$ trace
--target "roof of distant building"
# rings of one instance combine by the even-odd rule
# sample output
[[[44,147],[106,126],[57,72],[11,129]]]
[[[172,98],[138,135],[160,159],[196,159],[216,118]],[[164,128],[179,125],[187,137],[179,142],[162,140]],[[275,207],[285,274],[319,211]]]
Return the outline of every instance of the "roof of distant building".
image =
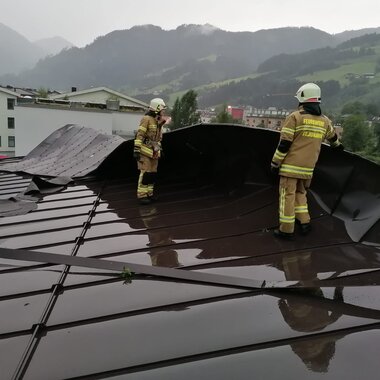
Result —
[[[94,88],[91,88],[83,90],[60,94],[51,96],[51,98],[56,99],[70,98],[74,98],[81,95],[94,93],[97,92],[104,91],[108,93],[112,96],[115,96],[129,101],[137,104],[146,108],[148,107],[148,104],[144,102],[134,98],[128,96],[124,94],[106,87],[98,87]]]
[[[18,93],[7,88],[1,87],[0,86],[0,91],[8,95],[11,95],[17,97],[20,95]]]

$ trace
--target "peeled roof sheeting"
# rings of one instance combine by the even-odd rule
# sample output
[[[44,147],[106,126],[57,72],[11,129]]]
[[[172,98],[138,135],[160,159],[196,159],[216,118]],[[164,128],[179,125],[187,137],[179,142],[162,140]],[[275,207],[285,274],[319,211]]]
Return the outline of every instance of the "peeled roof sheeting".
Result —
[[[121,137],[102,134],[91,128],[86,128],[75,125],[66,125],[53,133],[28,154],[25,158],[18,162],[9,164],[2,164],[1,169],[6,171],[19,172],[42,176],[49,176],[82,177],[95,170],[117,147],[126,141]]]

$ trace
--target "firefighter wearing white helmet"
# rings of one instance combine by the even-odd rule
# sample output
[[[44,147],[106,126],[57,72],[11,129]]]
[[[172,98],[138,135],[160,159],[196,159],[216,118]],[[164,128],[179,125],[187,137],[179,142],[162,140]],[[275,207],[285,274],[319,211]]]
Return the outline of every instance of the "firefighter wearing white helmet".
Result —
[[[161,155],[162,126],[166,123],[163,117],[164,111],[167,107],[163,99],[159,98],[155,98],[150,101],[149,109],[141,120],[134,142],[134,156],[137,161],[138,170],[140,171],[137,189],[137,197],[141,205],[142,204],[148,204],[155,200],[154,187],[156,181],[157,173],[158,161]]]
[[[167,108],[165,102],[160,98],[155,98],[150,101],[149,109],[157,113],[158,113]]]
[[[313,83],[307,83],[299,88],[295,96],[299,102],[298,109],[289,115],[286,119],[281,130],[280,141],[272,159],[271,166],[271,171],[280,175],[279,194],[279,228],[274,230],[274,235],[279,238],[294,239],[295,222],[300,225],[300,232],[305,235],[311,231],[310,216],[308,210],[307,193],[320,152],[322,142],[327,139],[332,148],[343,149],[329,118],[322,114],[320,106],[321,98],[321,90],[319,86]]]
[[[307,83],[299,88],[295,96],[298,99],[299,103],[320,103],[321,101],[321,90],[319,86],[313,83]]]

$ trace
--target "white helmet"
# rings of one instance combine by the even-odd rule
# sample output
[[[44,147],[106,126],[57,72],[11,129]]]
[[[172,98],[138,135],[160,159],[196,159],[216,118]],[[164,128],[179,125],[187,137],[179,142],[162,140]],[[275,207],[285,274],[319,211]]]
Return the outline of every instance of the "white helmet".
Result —
[[[151,100],[149,107],[149,109],[157,113],[158,113],[167,108],[167,107],[163,99],[159,98],[155,98]]]
[[[297,98],[300,103],[315,102],[320,103],[321,101],[321,90],[319,86],[314,83],[307,83],[300,87],[297,92],[295,96]]]

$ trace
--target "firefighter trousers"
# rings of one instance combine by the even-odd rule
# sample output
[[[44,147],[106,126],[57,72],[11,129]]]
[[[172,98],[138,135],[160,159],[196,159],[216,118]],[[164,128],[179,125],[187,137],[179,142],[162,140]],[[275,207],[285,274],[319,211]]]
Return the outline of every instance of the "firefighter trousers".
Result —
[[[310,216],[308,211],[307,196],[307,191],[311,183],[311,179],[302,179],[280,176],[279,193],[279,230],[286,233],[293,233],[296,219],[302,224],[309,223],[310,221]]]
[[[158,159],[149,158],[149,157],[141,155],[139,160],[137,164],[140,171],[138,182],[137,191],[137,198],[140,199],[148,197],[152,197],[154,192],[154,185],[156,181],[158,163]]]

